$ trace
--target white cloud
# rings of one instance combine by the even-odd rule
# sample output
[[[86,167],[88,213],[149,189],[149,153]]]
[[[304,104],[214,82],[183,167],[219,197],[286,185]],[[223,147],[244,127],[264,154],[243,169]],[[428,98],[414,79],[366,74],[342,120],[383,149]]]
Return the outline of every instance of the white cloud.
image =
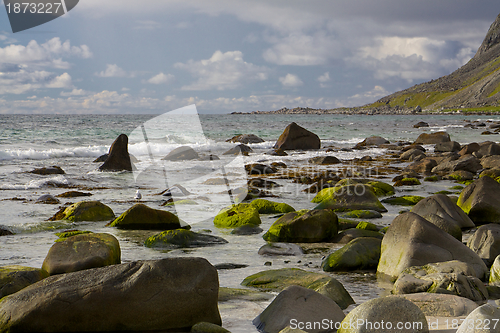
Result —
[[[12,44],[0,49],[0,58],[1,62],[6,63],[28,65],[41,67],[46,66],[63,69],[66,69],[70,67],[69,63],[62,60],[62,56],[76,56],[82,58],[88,58],[92,57],[92,53],[86,45],[76,46],[71,46],[69,40],[62,43],[58,37],[54,37],[45,43],[39,44],[34,40],[30,41],[26,46]]]
[[[152,84],[162,84],[169,83],[173,81],[175,77],[174,75],[170,74],[165,75],[163,72],[160,73],[152,77],[148,80],[145,82]]]
[[[330,81],[331,81],[330,75],[329,72],[325,72],[325,73],[318,77],[317,80],[319,83],[320,81],[320,87],[322,88],[326,88],[329,86],[326,83]]]
[[[52,88],[69,89],[73,88],[71,76],[67,73],[64,73],[58,76],[53,73],[45,71],[31,71],[24,67],[19,67],[17,70],[8,72],[0,72],[0,94],[20,94],[35,90],[46,88]]]
[[[72,96],[83,96],[89,94],[88,92],[82,89],[78,89],[74,88],[71,92],[61,92],[60,95],[65,97]]]
[[[189,85],[182,87],[182,90],[221,90],[234,89],[242,86],[244,83],[267,80],[269,69],[265,67],[248,63],[243,60],[243,55],[241,51],[232,51],[224,53],[217,51],[209,59],[198,61],[190,60],[186,63],[176,63],[173,67],[190,72],[192,76],[199,80]]]
[[[115,64],[107,64],[105,70],[98,73],[95,73],[96,76],[103,77],[127,77],[129,74],[124,70],[117,65]]]
[[[134,28],[132,29],[139,30],[155,30],[161,28],[162,26],[160,23],[152,20],[140,20],[135,22],[136,24]]]
[[[303,85],[304,84],[302,80],[297,76],[293,74],[288,73],[285,77],[280,77],[279,80],[284,87],[298,87]]]
[[[381,98],[390,94],[383,86],[376,85],[373,89],[368,91],[350,96],[346,102],[346,105],[353,106],[359,106],[368,104],[372,103]]]
[[[5,32],[0,32],[0,41],[1,41],[5,44],[11,44],[19,42],[14,38],[10,37],[11,34],[9,34]]]

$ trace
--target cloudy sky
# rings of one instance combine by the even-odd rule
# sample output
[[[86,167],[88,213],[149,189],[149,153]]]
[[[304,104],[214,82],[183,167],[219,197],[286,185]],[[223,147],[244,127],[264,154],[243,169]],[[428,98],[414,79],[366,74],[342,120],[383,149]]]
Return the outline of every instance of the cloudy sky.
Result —
[[[490,25],[500,12],[499,0],[309,0],[103,0],[82,0],[71,12],[62,17],[40,26],[13,35],[4,5],[0,9],[0,113],[161,113],[195,103],[200,113],[225,113],[235,111],[274,110],[286,107],[334,108],[344,106],[357,106],[372,102],[388,94],[450,73],[468,61],[480,45]]]

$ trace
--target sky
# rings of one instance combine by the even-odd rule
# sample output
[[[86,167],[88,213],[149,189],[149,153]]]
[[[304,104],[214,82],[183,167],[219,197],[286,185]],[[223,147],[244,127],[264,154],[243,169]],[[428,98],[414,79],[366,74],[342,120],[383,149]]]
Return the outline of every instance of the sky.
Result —
[[[491,24],[500,12],[500,3],[496,0],[273,0],[81,0],[75,8],[63,16],[40,26],[17,33],[12,33],[5,7],[0,6],[0,114],[24,113],[29,114],[159,114],[195,103],[199,113],[222,113],[278,110],[282,108],[307,107],[324,109],[364,105],[396,91],[449,74],[471,59],[482,42]]]

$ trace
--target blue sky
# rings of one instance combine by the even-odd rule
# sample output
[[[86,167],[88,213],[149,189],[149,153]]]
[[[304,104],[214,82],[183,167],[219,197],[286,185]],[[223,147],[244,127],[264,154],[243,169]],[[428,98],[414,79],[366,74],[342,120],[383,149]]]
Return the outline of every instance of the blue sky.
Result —
[[[226,113],[236,111],[272,110],[297,107],[329,108],[364,105],[391,93],[450,73],[468,61],[475,53],[491,24],[500,12],[499,0],[414,0],[406,1],[384,0],[319,0],[305,1],[283,0],[80,0],[79,4],[66,15],[43,25],[13,35],[3,4],[0,10],[0,113],[139,113],[151,114],[162,113],[195,103],[200,113]]]

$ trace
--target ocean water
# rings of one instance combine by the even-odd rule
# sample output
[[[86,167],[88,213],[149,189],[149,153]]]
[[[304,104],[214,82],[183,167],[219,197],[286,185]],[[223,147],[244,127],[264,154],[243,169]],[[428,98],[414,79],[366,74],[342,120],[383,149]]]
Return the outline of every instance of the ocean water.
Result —
[[[471,122],[500,121],[499,116],[431,115],[400,116],[316,115],[199,115],[200,128],[170,122],[170,127],[158,126],[147,142],[135,136],[145,123],[149,134],[151,126],[160,124],[156,115],[0,115],[0,225],[13,231],[16,235],[0,237],[0,265],[20,265],[40,267],[49,249],[56,238],[55,232],[68,229],[90,230],[96,232],[107,232],[116,236],[120,242],[123,262],[178,256],[198,256],[206,258],[213,264],[234,263],[247,264],[247,268],[219,271],[220,286],[238,288],[246,276],[267,269],[294,267],[320,272],[321,257],[329,252],[311,251],[299,257],[264,257],[257,254],[258,249],[265,244],[262,235],[242,236],[231,235],[229,230],[214,228],[213,218],[221,208],[231,203],[234,198],[227,195],[227,185],[205,185],[207,179],[226,179],[231,189],[246,184],[245,164],[253,162],[284,162],[290,170],[309,167],[306,161],[313,156],[333,155],[345,162],[342,166],[328,167],[316,167],[316,171],[329,170],[349,166],[349,160],[368,155],[375,157],[386,153],[385,149],[350,150],[355,144],[372,135],[380,135],[391,141],[414,141],[421,132],[448,131],[453,140],[463,144],[489,140],[498,142],[497,135],[482,136],[483,127],[472,129],[463,126]],[[228,244],[203,248],[165,250],[145,248],[142,243],[155,231],[126,231],[105,227],[105,222],[78,222],[47,221],[63,204],[83,200],[98,200],[111,207],[117,216],[135,204],[134,195],[139,188],[143,196],[142,203],[158,210],[166,198],[158,194],[175,183],[185,186],[192,194],[189,198],[199,199],[200,205],[178,206],[171,209],[192,226],[193,231],[207,230],[228,240]],[[288,156],[280,157],[264,154],[271,148],[285,127],[293,121],[320,136],[323,148],[318,151],[291,151]],[[270,302],[231,301],[219,304],[224,324],[231,332],[257,332],[251,322]],[[135,158],[136,172],[98,172],[99,163],[92,163],[94,159],[108,152],[111,143],[121,132],[130,136],[129,151]],[[330,274],[341,281],[358,304],[388,292],[378,283],[373,273]],[[297,209],[312,208],[312,196],[301,191],[308,186],[266,176],[282,186],[271,191],[277,196],[271,200],[287,202]],[[161,158],[176,148],[188,144],[202,155],[217,154],[221,161],[161,162]],[[221,155],[236,144],[224,142],[233,135],[252,133],[264,139],[263,143],[248,145],[255,151],[246,157]],[[62,199],[59,205],[37,204],[35,199],[45,194],[56,195],[70,190],[78,190],[92,193],[91,197]],[[457,184],[445,181],[438,184],[425,184],[415,189],[400,189],[397,191],[426,196]],[[58,165],[66,174],[44,176],[28,173],[32,169]],[[371,221],[382,226],[389,225],[402,208],[386,206],[389,211],[383,218]],[[266,231],[277,217],[263,214],[261,227]],[[431,127],[416,129],[412,125],[420,121],[426,121]],[[391,182],[392,174],[380,175],[383,181]],[[333,152],[325,153],[325,147],[333,147]],[[332,245],[332,251],[341,245]],[[272,266],[263,266],[270,261]]]

